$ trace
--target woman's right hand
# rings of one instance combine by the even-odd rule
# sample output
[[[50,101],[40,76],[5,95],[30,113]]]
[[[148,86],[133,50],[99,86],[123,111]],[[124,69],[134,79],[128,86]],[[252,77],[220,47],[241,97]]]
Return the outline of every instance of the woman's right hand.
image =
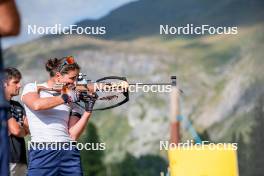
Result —
[[[61,92],[61,96],[64,101],[64,103],[74,103],[79,101],[80,100],[79,97],[79,93],[77,91],[70,89],[66,89],[68,90],[62,90]]]

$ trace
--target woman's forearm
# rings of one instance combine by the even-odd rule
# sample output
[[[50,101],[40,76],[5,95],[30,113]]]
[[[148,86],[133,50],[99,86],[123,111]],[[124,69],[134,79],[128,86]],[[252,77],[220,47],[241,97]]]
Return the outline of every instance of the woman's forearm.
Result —
[[[74,124],[70,125],[69,132],[71,138],[76,141],[76,139],[77,141],[83,132],[88,122],[91,115],[91,113],[89,112],[84,112],[84,113],[80,119]]]
[[[33,102],[32,107],[32,109],[37,111],[40,110],[45,110],[53,108],[64,103],[64,100],[59,96],[54,96],[56,97],[52,97],[40,98]]]

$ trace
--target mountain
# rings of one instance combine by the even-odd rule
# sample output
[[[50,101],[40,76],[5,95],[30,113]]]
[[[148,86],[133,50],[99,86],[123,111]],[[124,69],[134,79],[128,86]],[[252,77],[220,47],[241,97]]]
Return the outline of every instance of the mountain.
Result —
[[[69,55],[74,55],[82,68],[82,72],[86,73],[90,79],[94,80],[109,75],[125,76],[131,82],[163,82],[169,79],[171,75],[177,75],[179,85],[184,91],[182,98],[182,113],[192,121],[197,131],[201,133],[207,131],[213,141],[218,141],[230,142],[233,135],[241,134],[247,138],[252,126],[255,122],[252,118],[253,108],[256,104],[256,99],[264,93],[263,83],[264,79],[263,71],[264,65],[263,55],[264,45],[263,22],[259,20],[262,13],[259,9],[264,6],[262,1],[227,0],[219,2],[212,2],[208,0],[195,1],[149,0],[143,0],[128,4],[115,10],[108,15],[96,21],[85,20],[79,25],[102,24],[112,26],[113,30],[109,30],[109,34],[104,38],[97,38],[80,35],[62,35],[58,37],[49,36],[38,39],[28,43],[10,48],[4,51],[6,65],[16,67],[22,71],[24,83],[35,81],[40,82],[48,78],[48,74],[44,71],[44,64],[48,58]],[[137,93],[131,93],[131,97],[129,102],[115,109],[95,113],[92,120],[98,128],[100,137],[106,144],[106,162],[119,161],[127,151],[136,156],[141,156],[147,154],[158,154],[166,157],[166,151],[159,151],[159,141],[169,139],[169,101],[170,95],[166,93],[145,93],[141,91]],[[173,36],[168,39],[157,34],[158,25],[162,23],[175,24],[180,24],[192,22],[203,23],[239,25],[237,35],[204,35],[192,38],[178,37]],[[182,122],[182,140],[191,139],[190,133],[185,129],[186,122]]]
[[[99,20],[84,20],[75,24],[82,27],[91,26],[105,26],[107,30],[107,34],[100,37],[107,39],[123,40],[155,35],[159,34],[159,26],[165,24],[172,26],[184,26],[187,24],[202,25],[204,24],[218,26],[246,26],[263,21],[264,11],[263,12],[264,5],[264,1],[260,0],[223,0],[219,1],[201,0],[187,0],[183,1],[177,0],[138,0],[140,1],[132,2],[117,9]]]

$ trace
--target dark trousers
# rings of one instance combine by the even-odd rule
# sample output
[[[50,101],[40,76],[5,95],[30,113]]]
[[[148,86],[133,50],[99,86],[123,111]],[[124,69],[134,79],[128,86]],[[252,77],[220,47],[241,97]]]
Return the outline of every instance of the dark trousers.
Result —
[[[81,166],[80,151],[75,147],[72,149],[66,150],[40,149],[42,150],[36,149],[30,149],[29,152],[28,175],[29,176],[83,176],[82,168]]]

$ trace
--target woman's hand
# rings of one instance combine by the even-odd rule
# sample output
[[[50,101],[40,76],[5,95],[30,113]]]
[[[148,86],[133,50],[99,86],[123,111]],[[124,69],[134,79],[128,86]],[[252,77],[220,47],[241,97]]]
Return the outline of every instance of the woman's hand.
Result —
[[[80,99],[84,102],[85,106],[85,111],[88,112],[92,112],[94,105],[98,97],[99,96],[95,93],[89,94],[86,92],[81,92],[80,95]]]
[[[80,100],[79,97],[80,96],[78,92],[74,90],[68,89],[66,90],[62,90],[61,93],[61,97],[64,101],[64,103],[74,103],[79,101]]]

